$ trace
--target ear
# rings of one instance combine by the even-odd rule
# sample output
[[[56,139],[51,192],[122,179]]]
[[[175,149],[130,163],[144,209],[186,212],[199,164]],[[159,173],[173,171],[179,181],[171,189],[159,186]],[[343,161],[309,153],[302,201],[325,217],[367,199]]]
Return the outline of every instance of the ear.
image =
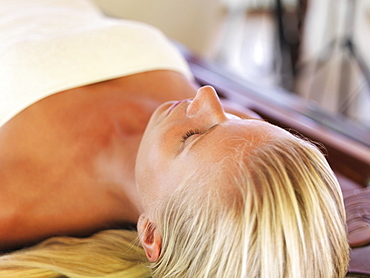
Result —
[[[147,258],[151,262],[156,262],[160,256],[161,248],[162,238],[155,223],[151,222],[146,216],[142,214],[139,218],[137,226],[140,241],[146,253]]]

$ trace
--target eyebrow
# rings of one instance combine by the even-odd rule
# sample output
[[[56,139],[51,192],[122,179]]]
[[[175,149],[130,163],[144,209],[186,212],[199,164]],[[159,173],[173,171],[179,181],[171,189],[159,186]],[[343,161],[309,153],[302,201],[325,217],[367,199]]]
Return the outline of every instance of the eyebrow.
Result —
[[[190,150],[197,144],[201,141],[210,133],[216,129],[217,126],[218,128],[219,124],[215,124],[204,133],[203,133],[201,137],[200,137],[190,146],[189,150]]]

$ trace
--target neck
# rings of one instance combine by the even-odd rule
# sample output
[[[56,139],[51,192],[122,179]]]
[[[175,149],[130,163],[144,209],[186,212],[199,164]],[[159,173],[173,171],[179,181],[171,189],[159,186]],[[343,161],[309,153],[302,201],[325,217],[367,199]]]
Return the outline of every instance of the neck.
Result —
[[[101,182],[105,184],[106,189],[109,188],[113,201],[110,205],[115,205],[119,214],[117,220],[135,223],[142,212],[140,200],[137,192],[134,172],[135,166],[136,151],[139,144],[139,138],[132,137],[130,138],[125,138],[124,142],[112,142],[112,145],[108,148],[102,150],[95,160],[95,170]]]
[[[104,142],[106,142],[100,149],[100,151],[95,160],[95,168],[97,173],[113,185],[113,191],[118,201],[118,204],[122,209],[121,217],[125,217],[132,222],[136,222],[138,217],[142,212],[142,206],[136,186],[135,175],[135,165],[136,157],[142,135],[151,116],[155,109],[162,103],[166,101],[193,97],[195,93],[194,87],[183,77],[179,74],[173,72],[161,71],[156,71],[117,79],[93,85],[99,87],[96,91],[105,93],[101,94],[100,109],[95,109],[95,113],[99,115],[104,114],[106,117],[99,116],[102,125],[106,131]],[[109,122],[109,129],[105,128]]]
[[[135,177],[135,169],[136,157],[142,136],[148,121],[157,104],[151,101],[135,99],[117,102],[120,105],[115,105],[109,104],[109,110],[105,107],[100,111],[109,111],[107,116],[102,119],[101,124],[107,126],[107,122],[110,127],[108,128],[100,150],[94,158],[94,170],[96,178],[101,181],[111,194],[113,201],[112,205],[114,205],[118,208],[116,218],[118,221],[135,223],[142,212],[142,205],[137,191]]]

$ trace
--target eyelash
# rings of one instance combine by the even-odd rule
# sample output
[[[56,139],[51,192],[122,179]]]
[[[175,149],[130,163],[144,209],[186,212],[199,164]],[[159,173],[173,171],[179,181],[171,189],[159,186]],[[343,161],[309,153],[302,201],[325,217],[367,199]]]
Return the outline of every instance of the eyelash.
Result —
[[[201,131],[198,129],[194,129],[192,130],[188,130],[182,137],[183,140],[181,141],[184,142],[190,137],[193,135],[197,134],[201,134]]]

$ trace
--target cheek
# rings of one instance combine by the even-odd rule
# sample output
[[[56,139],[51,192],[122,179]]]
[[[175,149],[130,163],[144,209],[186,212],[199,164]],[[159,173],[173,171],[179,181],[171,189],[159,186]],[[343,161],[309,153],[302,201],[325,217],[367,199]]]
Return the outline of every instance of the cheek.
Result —
[[[136,180],[139,192],[142,197],[148,198],[152,196],[157,196],[161,192],[161,188],[168,187],[167,183],[171,183],[178,178],[178,172],[175,168],[176,161],[182,145],[182,139],[184,127],[183,122],[178,121],[171,123],[165,123],[151,122],[148,126],[143,136],[137,156],[135,172],[136,176]]]
[[[147,198],[156,198],[165,179],[168,174],[171,167],[171,161],[170,156],[168,153],[168,148],[164,142],[155,138],[154,133],[152,136],[144,138],[143,139],[138,153],[135,171],[136,176],[136,180],[139,192],[143,199],[143,201],[148,201]]]
[[[151,159],[156,160],[160,160],[175,159],[179,152],[182,146],[182,138],[185,132],[183,126],[182,128],[180,123],[176,125],[172,125],[162,126],[160,125],[157,127],[148,131],[144,136],[142,143],[145,150],[147,154]]]

